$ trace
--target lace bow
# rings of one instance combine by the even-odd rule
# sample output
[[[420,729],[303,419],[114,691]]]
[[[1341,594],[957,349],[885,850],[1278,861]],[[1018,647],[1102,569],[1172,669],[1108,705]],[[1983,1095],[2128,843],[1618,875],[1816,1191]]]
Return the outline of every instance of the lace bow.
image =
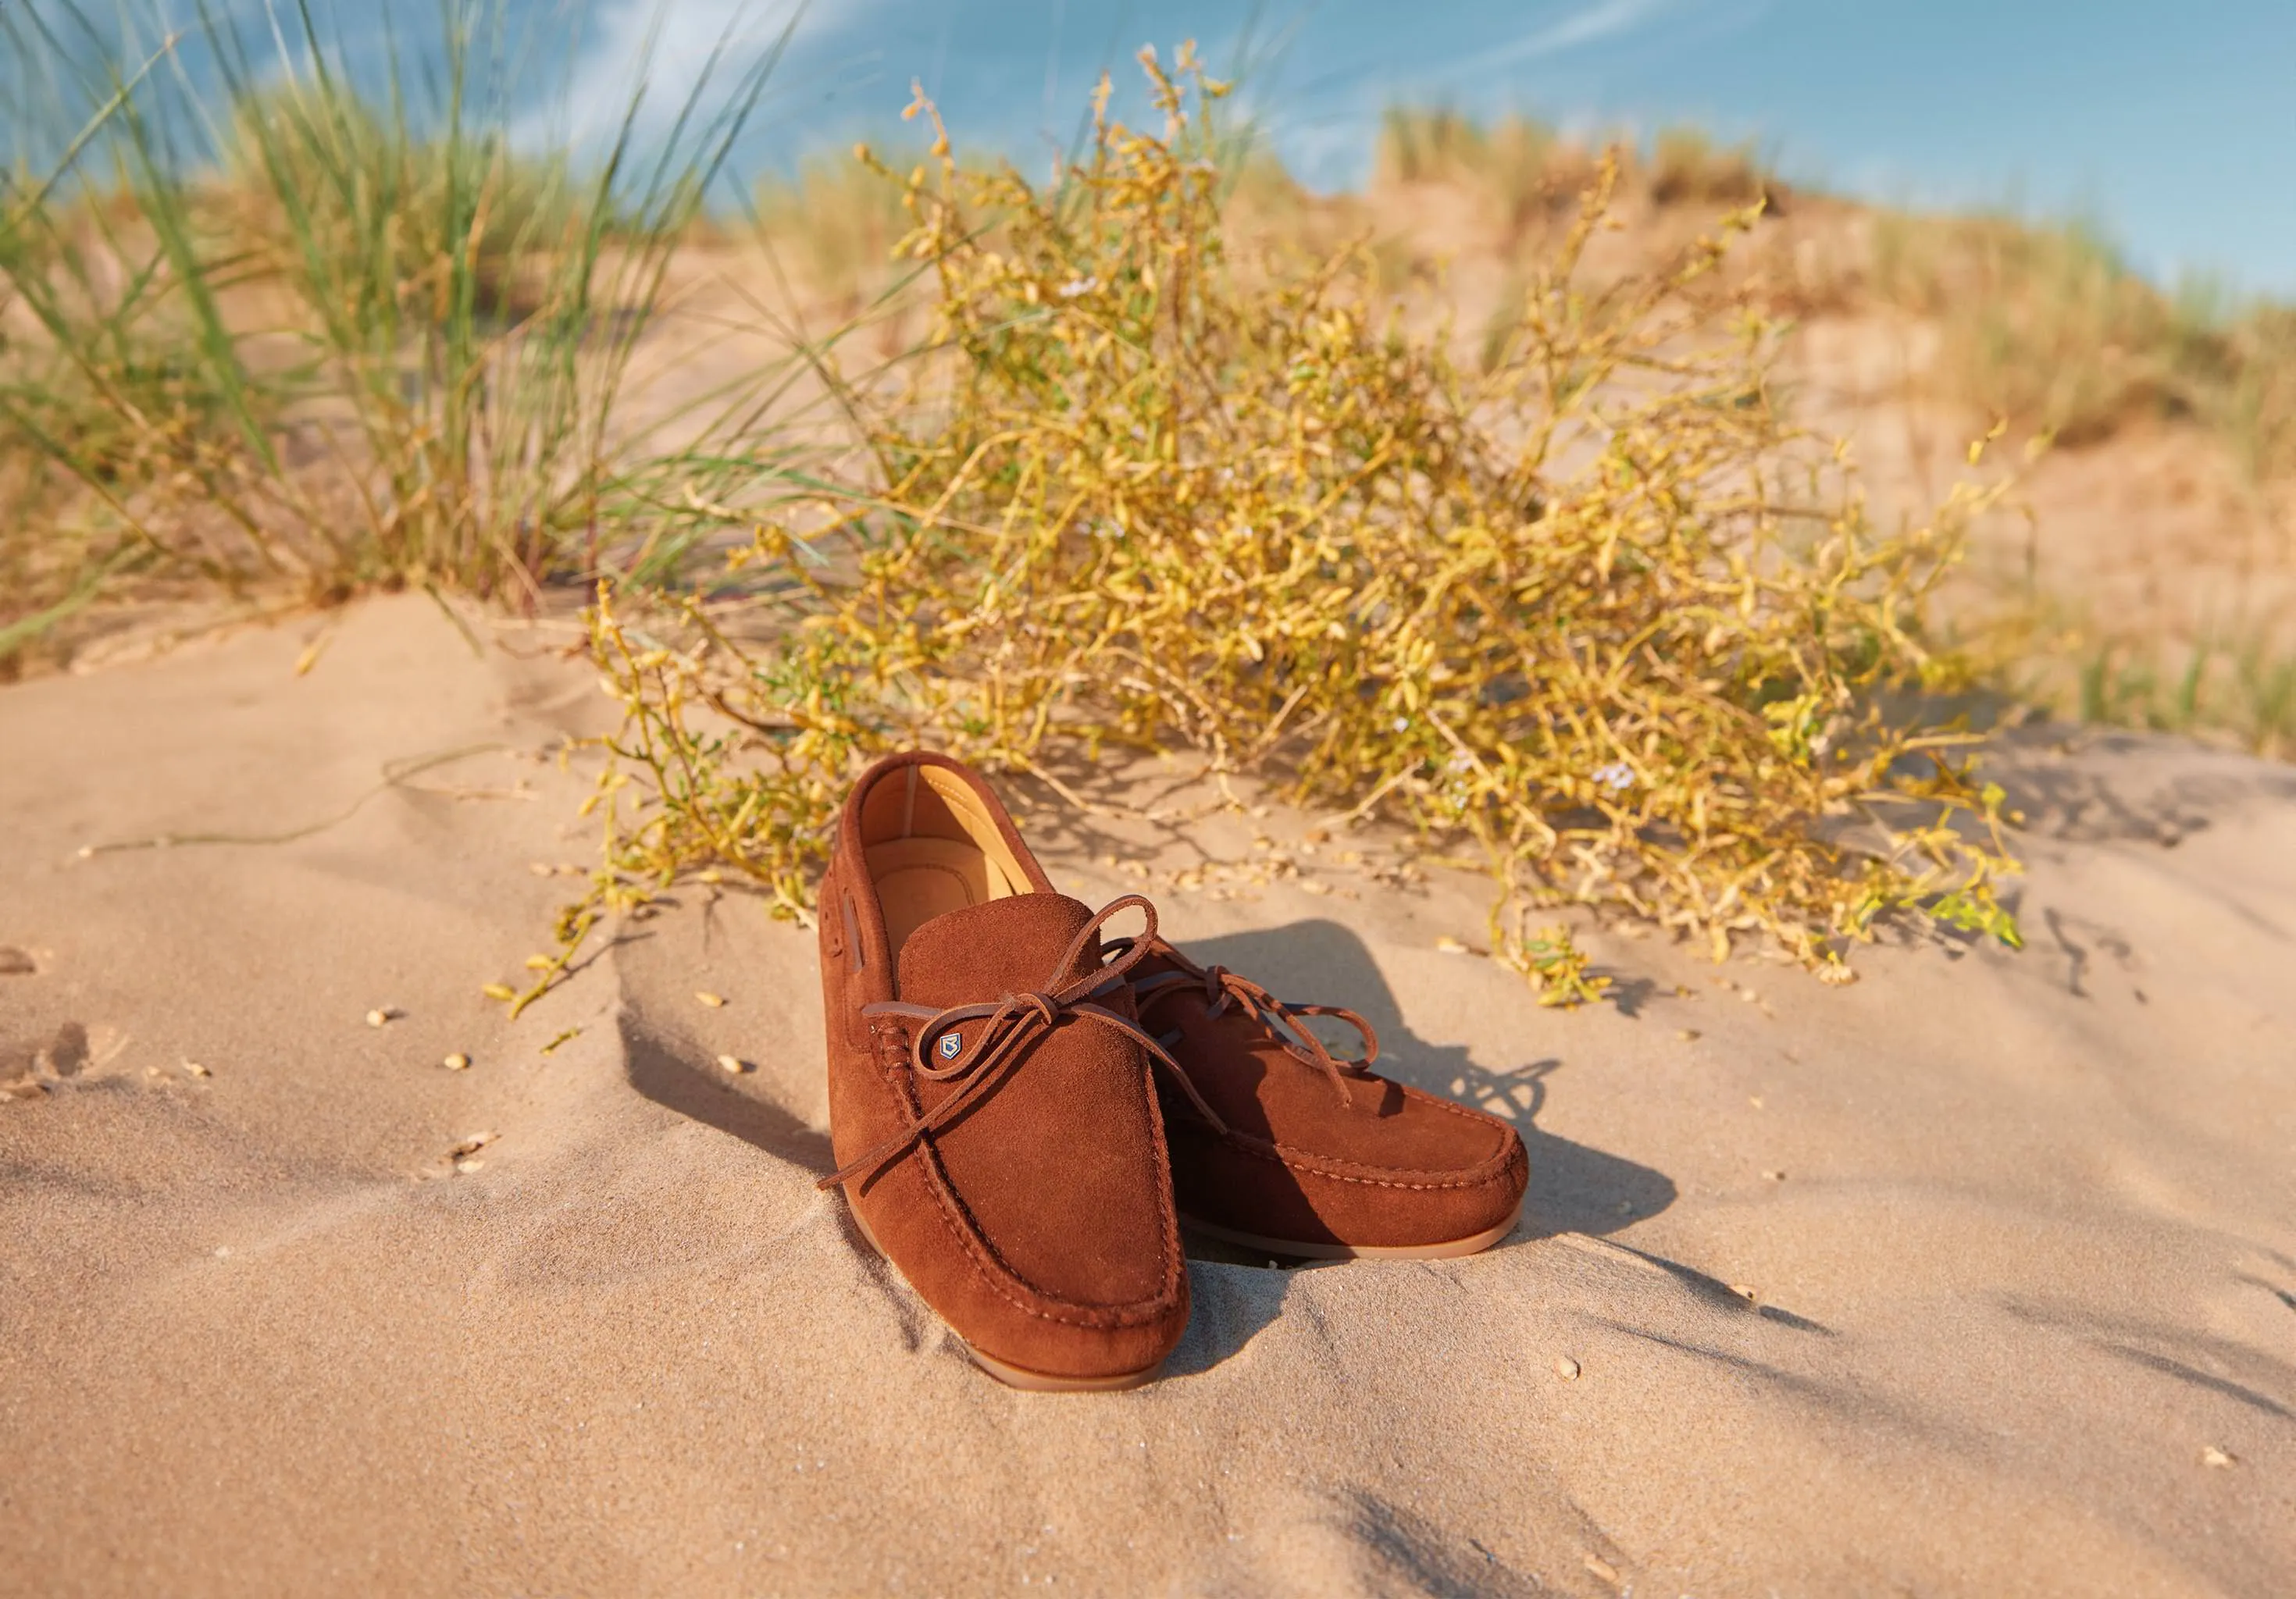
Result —
[[[934,1082],[956,1082],[962,1086],[922,1116],[816,1184],[821,1189],[873,1177],[933,1131],[954,1120],[1024,1064],[1031,1046],[1067,1022],[1086,1021],[1114,1029],[1137,1043],[1173,1079],[1213,1128],[1226,1128],[1163,1045],[1132,1021],[1092,1000],[1120,984],[1157,940],[1154,906],[1140,895],[1125,895],[1104,906],[1082,927],[1054,964],[1046,989],[940,1009],[894,1001],[864,1005],[863,1016],[898,1018],[913,1024],[909,1064],[919,1078]],[[1139,909],[1146,927],[1138,938],[1111,941],[1118,957],[1055,988],[1110,919],[1127,908]]]
[[[1281,1000],[1265,988],[1219,965],[1201,968],[1155,936],[1152,926],[1123,956],[1151,953],[1178,969],[1134,981],[1135,998],[1144,1014],[1151,1004],[1180,995],[1197,994],[1205,1001],[1207,1019],[1216,1019],[1233,1006],[1264,1024],[1292,1057],[1324,1073],[1337,1088],[1343,1104],[1353,1105],[1348,1078],[1365,1075],[1380,1054],[1376,1034],[1362,1016],[1344,1007],[1291,1003]],[[1318,1037],[1297,1021],[1305,1016],[1331,1016],[1348,1022],[1364,1040],[1365,1054],[1357,1058],[1334,1057]],[[1163,1040],[1168,1044],[1177,1034],[1166,1034]]]

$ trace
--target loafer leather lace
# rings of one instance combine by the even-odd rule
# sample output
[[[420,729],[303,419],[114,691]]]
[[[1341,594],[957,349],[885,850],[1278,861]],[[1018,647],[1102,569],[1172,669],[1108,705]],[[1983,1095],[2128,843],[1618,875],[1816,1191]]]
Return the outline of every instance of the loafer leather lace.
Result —
[[[1375,1030],[1360,1014],[1343,1007],[1282,1001],[1264,987],[1217,964],[1201,968],[1157,937],[1152,925],[1122,956],[1128,961],[1144,951],[1177,968],[1133,981],[1134,996],[1144,1018],[1150,1005],[1179,995],[1196,993],[1205,1000],[1207,1019],[1216,1019],[1233,1006],[1263,1023],[1293,1058],[1323,1072],[1336,1087],[1343,1105],[1353,1106],[1348,1079],[1365,1075],[1380,1055]],[[1323,1042],[1297,1019],[1310,1016],[1329,1016],[1347,1022],[1361,1035],[1365,1050],[1360,1057],[1335,1057]],[[1177,1031],[1161,1036],[1167,1046],[1179,1037]],[[1202,1102],[1191,1089],[1191,1096],[1201,1109]]]
[[[1126,982],[1132,969],[1160,944],[1154,906],[1140,895],[1125,895],[1105,906],[1082,927],[1054,966],[1053,980],[1070,970],[1108,921],[1128,908],[1142,912],[1146,928],[1138,937],[1110,941],[1114,958],[1072,980],[1028,993],[1007,993],[996,1001],[938,1008],[894,1001],[863,1005],[864,1017],[896,1019],[910,1025],[910,1065],[918,1077],[929,1081],[959,1083],[956,1090],[893,1135],[816,1183],[823,1189],[873,1177],[934,1131],[948,1124],[995,1089],[1023,1063],[1031,1046],[1067,1022],[1087,1021],[1116,1029],[1136,1042],[1167,1072],[1213,1128],[1227,1129],[1161,1042],[1128,1018],[1093,1000]],[[953,1034],[961,1040],[959,1051],[945,1061],[936,1060],[941,1038]],[[961,1044],[966,1031],[973,1035],[969,1046]]]

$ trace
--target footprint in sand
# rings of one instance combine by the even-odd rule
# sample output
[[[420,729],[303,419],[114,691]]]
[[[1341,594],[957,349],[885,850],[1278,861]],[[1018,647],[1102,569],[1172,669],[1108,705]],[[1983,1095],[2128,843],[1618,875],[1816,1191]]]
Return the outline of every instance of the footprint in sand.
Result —
[[[0,1042],[0,1094],[13,1099],[35,1098],[45,1093],[49,1081],[76,1078],[86,1064],[90,1055],[87,1030],[81,1023],[67,1021],[48,1037]]]
[[[78,1021],[65,1021],[47,1037],[0,1041],[0,1100],[28,1100],[40,1097],[53,1087],[76,1080],[118,1057],[128,1041],[127,1035],[117,1029],[100,1026],[93,1029]]]

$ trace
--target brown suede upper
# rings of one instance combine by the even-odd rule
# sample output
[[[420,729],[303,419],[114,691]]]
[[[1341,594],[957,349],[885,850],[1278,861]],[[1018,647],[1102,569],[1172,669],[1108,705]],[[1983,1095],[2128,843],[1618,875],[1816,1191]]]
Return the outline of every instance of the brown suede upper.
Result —
[[[1424,1249],[1476,1236],[1506,1224],[1518,1212],[1528,1181],[1528,1157],[1515,1131],[1495,1117],[1377,1076],[1361,1063],[1332,1059],[1292,1017],[1311,1008],[1284,1005],[1255,986],[1206,971],[1160,942],[1132,973],[1142,1022],[1176,1055],[1194,1089],[1226,1127],[1215,1126],[1179,1093],[1164,1096],[1176,1199],[1183,1217],[1232,1233],[1324,1249]],[[1367,1025],[1361,1026],[1369,1052],[1377,1049]]]
[[[967,1344],[991,1359],[1047,1377],[1095,1382],[1153,1368],[1179,1339],[1190,1304],[1148,1043],[1138,1037],[1121,975],[1102,976],[1103,949],[1087,907],[1054,890],[996,798],[975,774],[947,758],[919,752],[889,758],[861,776],[846,808],[819,902],[832,1136],[849,1200],[870,1236]],[[966,856],[968,832],[1007,862],[983,873]],[[890,919],[879,890],[890,882]]]

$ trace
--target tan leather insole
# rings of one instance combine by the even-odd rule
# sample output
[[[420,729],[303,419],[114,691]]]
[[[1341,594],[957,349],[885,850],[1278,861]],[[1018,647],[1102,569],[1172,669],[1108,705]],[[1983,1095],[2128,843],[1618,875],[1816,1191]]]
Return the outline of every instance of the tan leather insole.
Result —
[[[868,872],[875,885],[885,922],[888,942],[896,960],[907,938],[923,922],[947,913],[1025,890],[1025,886],[1010,882],[1002,867],[971,841],[916,835],[865,846],[864,852]]]

